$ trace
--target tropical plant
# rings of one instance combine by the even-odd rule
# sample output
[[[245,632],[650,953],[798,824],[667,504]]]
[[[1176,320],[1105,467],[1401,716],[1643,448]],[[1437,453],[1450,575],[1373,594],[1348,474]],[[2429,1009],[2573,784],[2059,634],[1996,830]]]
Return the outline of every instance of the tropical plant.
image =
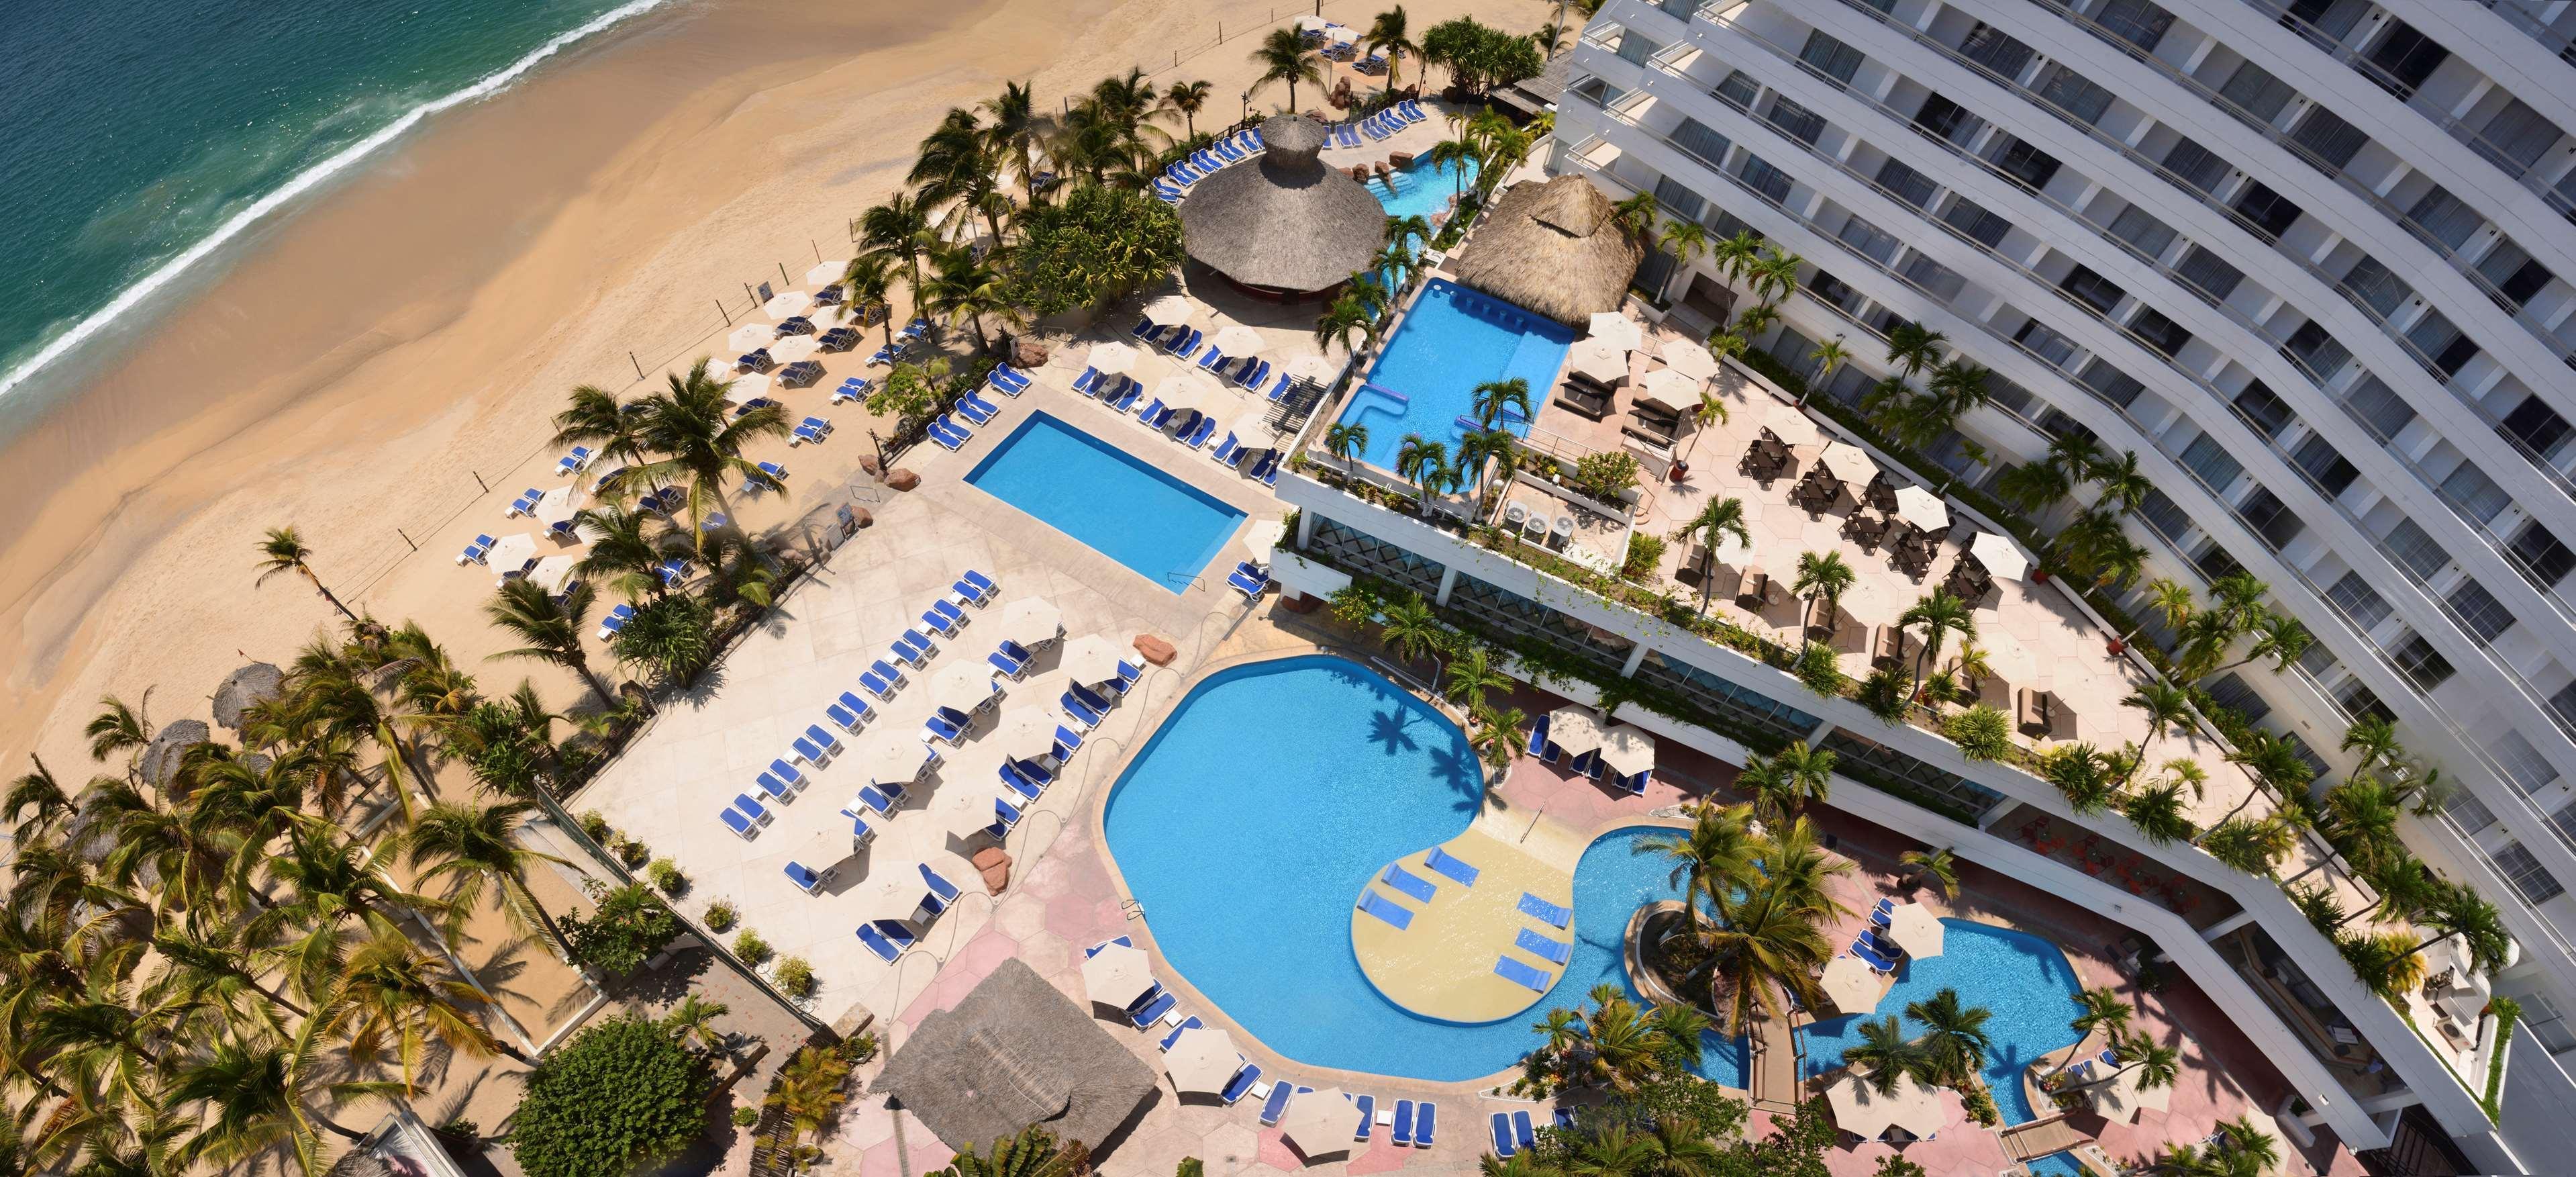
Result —
[[[1743,545],[1750,546],[1751,536],[1740,498],[1728,497],[1723,499],[1713,498],[1687,523],[1672,535],[1675,540],[1695,540],[1702,545],[1699,564],[1701,591],[1699,613],[1705,615],[1713,592],[1711,574],[1715,552],[1725,536],[1732,535]]]
[[[1881,1019],[1863,1019],[1858,1026],[1860,1040],[1842,1051],[1842,1062],[1859,1075],[1866,1086],[1881,1095],[1892,1095],[1902,1079],[1911,1076],[1919,1079],[1934,1072],[1935,1065],[1930,1052],[1919,1042],[1906,1038],[1896,1015],[1889,1015]]]
[[[1420,509],[1427,517],[1439,488],[1446,485],[1450,472],[1445,443],[1427,440],[1418,434],[1408,434],[1401,440],[1396,460],[1396,473],[1420,488]]]
[[[2146,839],[2158,845],[2193,839],[2198,827],[2188,818],[2188,808],[2182,798],[2183,786],[2167,780],[2127,794],[2120,804],[2121,811]]]
[[[1964,640],[1973,640],[1976,636],[1975,620],[1970,606],[1945,588],[1937,588],[1904,611],[1899,618],[1899,626],[1906,631],[1919,631],[1922,637],[1922,649],[1915,661],[1913,681],[1919,688],[1925,666],[1937,660],[1948,638],[1954,634]]]
[[[1408,593],[1402,597],[1384,603],[1382,610],[1381,638],[1391,651],[1408,660],[1430,657],[1438,670],[1438,655],[1448,648],[1451,640],[1450,632],[1437,618],[1428,602],[1417,594]]]
[[[356,625],[361,621],[314,573],[309,563],[314,551],[303,544],[295,527],[269,528],[258,546],[261,556],[256,583],[263,584],[275,575],[290,572],[300,576],[349,623]]]
[[[1946,899],[1955,899],[1959,890],[1956,856],[1952,848],[1945,847],[1933,850],[1906,850],[1899,855],[1901,883],[1909,892],[1927,883],[1936,887]]]
[[[294,1158],[297,1168],[308,1176],[326,1171],[318,1128],[354,1143],[366,1139],[365,1133],[341,1125],[315,1106],[337,1106],[363,1097],[395,1097],[402,1085],[386,1081],[327,1078],[329,1067],[319,1062],[322,1044],[313,1035],[313,1022],[289,1038],[235,1034],[219,1038],[205,1055],[184,1062],[161,1097],[172,1107],[193,1109],[201,1126],[183,1139],[174,1139],[170,1159],[178,1172],[200,1165],[233,1167],[280,1149]]]
[[[1204,108],[1211,91],[1211,82],[1201,79],[1188,81],[1174,81],[1164,93],[1162,99],[1165,109],[1181,114],[1185,122],[1185,135],[1195,139],[1194,115]]]
[[[2117,793],[2111,758],[2089,743],[2079,742],[2055,746],[2042,755],[2041,775],[2056,788],[2078,815],[2098,814],[2109,808]]]
[[[2114,989],[2107,987],[2082,989],[2072,997],[2079,1010],[2068,1027],[2080,1035],[2078,1041],[2069,1051],[2059,1069],[2063,1070],[2074,1061],[2089,1056],[2085,1048],[2096,1030],[2103,1030],[2112,1040],[2117,1041],[2128,1025],[2135,1011]]]
[[[575,962],[615,976],[631,973],[675,939],[683,928],[661,899],[641,884],[629,884],[609,889],[597,899],[592,916],[585,918],[576,913],[566,914],[557,922]]]
[[[540,1060],[526,1078],[526,1092],[512,1116],[511,1146],[519,1168],[534,1177],[576,1177],[629,1172],[676,1157],[702,1132],[711,1077],[705,1064],[659,1025],[640,1017],[621,1017],[595,1023]]]
[[[579,674],[604,705],[611,702],[613,693],[591,668],[582,638],[596,591],[587,583],[575,584],[559,597],[527,578],[516,578],[502,582],[495,599],[485,606],[488,620],[524,645],[492,654],[489,658],[522,658],[543,661]]]
[[[423,886],[444,884],[442,899],[450,914],[450,936],[459,934],[464,920],[480,906],[488,890],[513,929],[523,935],[543,934],[547,941],[567,953],[572,949],[564,932],[530,887],[530,871],[565,860],[523,844],[520,832],[528,816],[539,808],[534,802],[510,801],[483,806],[457,801],[441,801],[430,806],[402,833],[398,844]]]
[[[1510,419],[1509,414],[1516,411],[1519,419],[1525,422],[1533,418],[1527,381],[1519,376],[1480,384],[1473,391],[1472,411],[1481,427],[1489,430],[1501,427]]]
[[[1957,745],[1962,755],[1973,761],[1996,761],[2008,756],[2014,746],[2010,737],[2010,720],[1996,708],[1980,703],[1948,716],[1942,721],[1942,734]]]
[[[1250,55],[1251,61],[1262,70],[1251,87],[1251,92],[1257,92],[1274,82],[1285,82],[1288,92],[1288,109],[1293,112],[1297,108],[1296,86],[1301,81],[1320,88],[1323,83],[1322,73],[1313,56],[1296,30],[1285,27],[1272,28]]]
[[[1943,987],[1930,1000],[1911,1002],[1905,1008],[1906,1016],[1926,1026],[1926,1032],[1920,1041],[1927,1057],[1927,1070],[1936,1081],[1956,1085],[1965,1085],[1982,1069],[1993,1044],[1985,1025],[1992,1013],[1984,1007],[1966,1005],[1955,989]]]
[[[1695,933],[1703,928],[1702,902],[1721,918],[1739,891],[1759,885],[1762,842],[1748,827],[1746,808],[1702,805],[1688,830],[1658,832],[1632,843],[1633,853],[1660,855],[1672,861],[1672,881],[1682,888],[1687,925]]]
[[[713,610],[707,601],[689,594],[673,594],[641,604],[611,640],[609,649],[621,664],[640,669],[657,683],[671,685],[689,682],[714,658],[716,638]]]
[[[1179,219],[1172,209],[1143,192],[1086,182],[1075,186],[1063,200],[1024,213],[1015,224],[1018,237],[1010,249],[999,294],[1002,301],[1027,316],[1045,316],[1078,309],[1095,318],[1100,311],[1171,277],[1185,258]]]
[[[1792,587],[1794,594],[1813,602],[1821,602],[1829,619],[1838,611],[1840,596],[1857,581],[1857,575],[1838,551],[1828,550],[1823,552],[1807,551],[1800,554]],[[1801,650],[1812,641],[1802,628]]]
[[[1408,36],[1408,18],[1402,6],[1398,5],[1377,15],[1361,39],[1363,46],[1372,52],[1383,51],[1387,61],[1386,85],[1391,89],[1398,85],[1401,61],[1406,54],[1420,55],[1420,47]]]

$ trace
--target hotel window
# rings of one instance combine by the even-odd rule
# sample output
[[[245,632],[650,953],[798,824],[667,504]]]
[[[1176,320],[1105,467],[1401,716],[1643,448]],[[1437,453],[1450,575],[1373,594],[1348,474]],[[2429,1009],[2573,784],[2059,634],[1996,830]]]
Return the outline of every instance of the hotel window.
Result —
[[[2242,271],[2221,258],[2213,251],[2195,244],[2180,260],[2176,271],[2182,281],[2217,300],[2223,300],[2230,296],[2244,277]]]
[[[1904,276],[1946,304],[1958,297],[1965,287],[1965,279],[1926,255],[1914,254],[1903,269]]]
[[[2282,345],[2282,353],[2295,360],[2309,377],[2321,386],[2331,380],[2350,359],[2350,351],[2331,337],[2322,325],[2312,321],[2302,324]]]
[[[2152,308],[2143,308],[2130,319],[2128,330],[2150,348],[2171,359],[2194,338],[2190,332]]]
[[[2486,744],[2497,760],[2507,781],[2527,797],[2555,782],[2561,776],[2556,767],[2534,746],[2516,730],[2508,728]]]
[[[2368,0],[2291,0],[2286,7],[2289,17],[2304,23],[2323,35],[2330,42],[2339,43],[2373,7]]]
[[[2560,128],[2519,99],[2509,99],[2505,106],[2487,120],[2479,134],[2480,151],[2517,176],[2533,167],[2563,135]]]
[[[2548,702],[2563,728],[2569,728],[2572,734],[2576,734],[2576,682],[2572,682],[2550,696]]]
[[[1389,580],[1427,596],[1435,594],[1445,571],[1444,566],[1327,517],[1318,515],[1310,549],[1324,553],[1331,561]]]
[[[2165,36],[2175,19],[2172,14],[2150,0],[2108,0],[2094,16],[2095,22],[2108,32],[2133,46],[2141,52],[2152,52]]]
[[[1800,60],[1839,83],[1849,83],[1855,75],[1858,65],[1865,59],[1860,51],[1821,31],[1811,31],[1799,55]]]
[[[2529,902],[2536,905],[2562,894],[2564,889],[2519,841],[2508,842],[2491,857],[2498,871]]]
[[[2345,683],[2335,697],[2344,714],[2357,720],[2368,718],[2394,722],[2396,715],[2367,684],[2357,677]]]
[[[2202,431],[2182,452],[2178,460],[2197,475],[2213,494],[2223,495],[2242,474],[2242,467],[2212,435]]]
[[[1880,167],[1876,178],[1879,186],[1897,199],[1918,209],[1924,208],[1937,188],[1934,182],[1900,161],[1891,158]]]
[[[2465,459],[2440,485],[2443,496],[2468,515],[2482,523],[2490,523],[2512,503],[2510,495]]]
[[[1928,96],[1914,116],[1913,125],[1936,138],[1963,146],[1970,141],[1982,125],[1982,121],[1955,102],[1936,92]]]
[[[2437,184],[2416,200],[2404,215],[2404,220],[2447,251],[2457,251],[2484,222],[2483,216]]]
[[[2169,541],[2177,541],[2191,528],[2191,521],[2185,510],[2159,490],[2151,488],[2141,508],[2140,515],[2153,529]]]
[[[2347,391],[2344,401],[2383,443],[2392,440],[2415,419],[2417,414],[2392,388],[2374,374],[2366,374]]]
[[[2332,171],[2342,170],[2369,140],[2365,133],[2322,106],[2312,106],[2289,137]]]
[[[1740,70],[1734,70],[1711,92],[1715,96],[1742,110],[1749,110],[1759,93],[1759,83],[1749,75]]]
[[[2454,374],[2480,350],[2449,320],[2438,311],[2429,311],[2407,331],[2407,338],[2444,378]]]
[[[2162,173],[2195,191],[2212,195],[2217,184],[2233,170],[2229,163],[2187,137],[2179,140],[2164,156]]]
[[[2125,296],[2125,291],[2119,286],[2088,267],[2078,264],[2059,284],[2060,289],[2099,314],[2108,314]]]
[[[2296,95],[2296,90],[2250,60],[2241,64],[2220,91],[2220,97],[2265,124],[2270,124]]]
[[[2414,295],[2411,286],[2370,255],[2364,255],[2346,272],[2337,287],[2352,300],[2368,308],[2383,321]]]
[[[2211,683],[2208,689],[2212,701],[2220,706],[2234,711],[2248,724],[2258,723],[2272,712],[2272,706],[2236,673],[2230,672]]]
[[[2447,554],[2435,540],[2411,519],[2401,519],[2382,541],[2383,550],[2403,568],[2411,572],[2418,581],[2426,580],[2450,563]]]
[[[1749,187],[1775,205],[1783,203],[1791,192],[1792,182],[1787,174],[1749,151],[1739,165],[1738,176]]]
[[[2389,616],[2392,610],[2387,601],[2356,572],[2347,571],[2326,592],[2327,597],[2358,629],[2367,632]]]
[[[2572,551],[2541,523],[2532,521],[2526,523],[2516,534],[2509,547],[2511,553],[2527,572],[2543,587],[2552,586],[2576,569],[2576,551]]]
[[[2297,665],[2301,672],[2321,687],[2334,676],[2339,667],[2339,661],[2323,642],[2315,642],[2297,659]]]
[[[2258,180],[2249,183],[2231,206],[2268,240],[2276,241],[2299,217],[2303,209]]]
[[[2323,437],[2311,435],[2293,455],[2293,461],[2317,483],[2328,497],[2340,496],[2358,477],[2357,468],[2347,460]]]
[[[2278,551],[2285,547],[2301,533],[2304,527],[2303,521],[2266,488],[2258,486],[2236,508],[2237,515],[2273,550]]]
[[[1985,158],[2008,176],[2033,190],[2044,188],[2059,170],[2060,161],[2048,153],[2006,134],[1997,138],[1987,149]]]
[[[1654,187],[1654,193],[1657,200],[1683,219],[1696,221],[1705,207],[1705,199],[1687,185],[1667,176],[1659,176]]]
[[[1883,266],[1891,263],[1901,245],[1895,236],[1880,229],[1859,216],[1852,216],[1845,223],[1838,238],[1857,252]]]
[[[2131,406],[2144,390],[2142,382],[2102,360],[2094,359],[2087,364],[2078,378],[2079,382],[2110,400],[2124,410]]]
[[[2449,602],[2469,632],[2483,644],[2492,644],[2495,638],[2511,627],[2515,620],[2509,610],[2473,579],[2466,579],[2448,596]]]
[[[2038,92],[2041,99],[2088,125],[2096,124],[2112,103],[2111,93],[2070,68],[2060,65]]]
[[[1990,248],[1998,246],[2013,226],[2011,222],[1965,197],[1956,197],[1943,215],[1943,220],[1972,239]]]
[[[2214,540],[2208,540],[2191,557],[2192,562],[2205,578],[2215,581],[2245,570],[2240,562]]]
[[[2294,417],[2292,410],[2262,382],[2258,380],[2250,382],[2234,399],[2234,404],[2247,421],[2267,437],[2277,437],[2281,431]]]
[[[2160,257],[2176,236],[2175,231],[2137,206],[2131,205],[2120,212],[2106,228],[2110,235],[2129,244],[2150,258]]]
[[[2570,433],[2569,422],[2537,396],[2528,396],[2513,410],[2505,415],[2497,428],[2538,452],[2546,453]]]
[[[2552,813],[2549,818],[2549,822],[2563,844],[2576,849],[2576,802],[2571,802]]]
[[[2479,261],[2477,268],[2514,312],[2519,313],[2527,301],[2547,284],[2553,275],[2547,268],[2531,258],[2528,252],[2509,239],[2500,238],[2495,246]]]
[[[1775,97],[1767,118],[1768,122],[1784,134],[1810,146],[1815,144],[1826,124],[1824,118],[1798,103],[1783,95]]]
[[[1668,136],[1668,140],[1675,146],[1713,169],[1721,168],[1732,143],[1727,137],[1692,118],[1686,116]]]
[[[1970,30],[1961,44],[1962,55],[2008,80],[2016,80],[2034,53],[2029,46],[1989,24],[1978,22]]]
[[[2051,366],[2063,367],[2075,354],[2077,349],[2074,343],[2036,319],[2030,319],[2012,338]]]
[[[2447,49],[2402,20],[2391,20],[2385,33],[2368,55],[2368,61],[2378,72],[2359,71],[2400,98],[2409,97],[2449,55]]]
[[[1620,59],[1636,64],[1643,64],[1650,55],[1660,47],[1659,43],[1638,33],[1632,29],[1622,31],[1616,53]]]
[[[2456,788],[2444,800],[2445,813],[2464,831],[2474,834],[2494,824],[2496,819],[2492,812],[2465,788]]]

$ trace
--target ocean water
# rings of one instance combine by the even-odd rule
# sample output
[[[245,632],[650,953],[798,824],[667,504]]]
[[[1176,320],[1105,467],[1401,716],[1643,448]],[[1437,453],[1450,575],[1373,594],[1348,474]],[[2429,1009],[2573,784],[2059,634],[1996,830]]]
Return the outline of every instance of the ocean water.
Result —
[[[12,297],[0,301],[0,396],[116,319],[150,308],[146,296],[184,277],[213,251],[295,196],[366,161],[375,149],[430,114],[494,93],[550,55],[663,0],[16,0],[0,22],[0,59],[8,62],[0,102],[0,273],[9,274]]]

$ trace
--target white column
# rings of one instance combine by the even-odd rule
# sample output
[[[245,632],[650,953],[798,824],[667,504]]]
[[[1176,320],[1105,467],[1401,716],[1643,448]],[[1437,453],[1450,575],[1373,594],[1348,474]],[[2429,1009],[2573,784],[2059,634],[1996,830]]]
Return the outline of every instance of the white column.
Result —
[[[1435,594],[1434,604],[1445,607],[1448,603],[1459,572],[1455,566],[1446,566]]]

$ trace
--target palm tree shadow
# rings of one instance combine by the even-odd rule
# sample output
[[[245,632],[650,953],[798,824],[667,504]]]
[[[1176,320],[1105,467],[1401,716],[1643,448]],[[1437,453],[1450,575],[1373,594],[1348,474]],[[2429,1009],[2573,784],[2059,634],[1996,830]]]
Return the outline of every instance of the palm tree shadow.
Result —
[[[1420,745],[1408,730],[1416,724],[1416,717],[1408,710],[1401,707],[1371,714],[1368,738],[1369,743],[1381,746],[1389,756],[1417,750]]]
[[[1470,748],[1453,741],[1450,746],[1433,751],[1430,774],[1460,798],[1454,809],[1472,813],[1484,803],[1483,765]]]

